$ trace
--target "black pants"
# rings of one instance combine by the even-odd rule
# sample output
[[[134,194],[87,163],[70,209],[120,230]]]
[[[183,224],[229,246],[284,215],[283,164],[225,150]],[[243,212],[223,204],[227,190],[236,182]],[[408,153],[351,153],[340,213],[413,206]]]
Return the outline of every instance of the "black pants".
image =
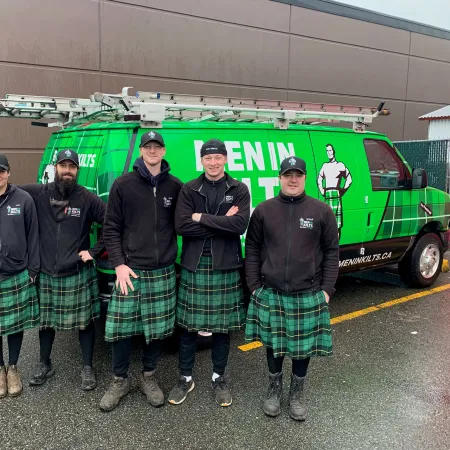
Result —
[[[113,342],[112,347],[113,373],[117,377],[127,378],[127,374],[129,367],[129,362],[132,350],[132,338],[126,338]],[[147,345],[144,341],[143,348],[143,357],[142,361],[143,365],[143,372],[150,372],[156,369],[157,361],[161,354],[162,340],[153,340]]]
[[[184,376],[191,376],[195,362],[198,334],[197,332],[190,332],[186,330],[183,330],[180,337],[179,364],[180,374]],[[230,346],[230,337],[229,333],[212,333],[212,353],[213,371],[219,375],[223,375],[228,361]]]
[[[274,374],[282,372],[282,367],[284,359],[284,356],[276,358],[274,356],[272,348],[267,348],[267,360],[270,374]],[[306,376],[310,358],[304,359],[292,359],[292,373],[299,377],[304,377]]]
[[[83,358],[83,364],[92,367],[93,361],[93,356],[95,340],[95,326],[92,320],[84,330],[79,330],[79,340]],[[47,328],[39,330],[40,352],[40,358],[42,362],[48,365],[51,363],[51,353],[55,337],[55,330],[52,328]]]
[[[13,334],[7,336],[8,341],[9,357],[9,365],[16,365],[18,361],[22,344],[24,334],[23,331]],[[4,337],[0,336],[0,367],[3,367],[5,365],[3,355],[3,338]]]

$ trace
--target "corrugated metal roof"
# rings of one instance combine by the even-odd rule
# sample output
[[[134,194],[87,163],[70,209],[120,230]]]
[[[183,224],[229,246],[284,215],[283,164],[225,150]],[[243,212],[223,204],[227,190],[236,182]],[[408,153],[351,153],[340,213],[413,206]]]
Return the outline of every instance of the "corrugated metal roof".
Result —
[[[431,120],[450,119],[450,105],[424,115],[419,117],[419,120]]]

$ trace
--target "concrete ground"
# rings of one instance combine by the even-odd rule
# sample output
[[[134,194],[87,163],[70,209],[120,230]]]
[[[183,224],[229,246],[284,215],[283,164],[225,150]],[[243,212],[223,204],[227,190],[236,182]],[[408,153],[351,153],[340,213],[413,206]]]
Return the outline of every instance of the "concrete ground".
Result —
[[[28,383],[38,360],[37,329],[26,333],[20,365],[25,385],[22,397],[0,400],[0,441],[2,449],[318,449],[450,449],[450,273],[442,274],[435,287],[442,286],[442,290],[380,309],[375,308],[364,315],[345,316],[343,321],[333,325],[334,355],[330,358],[316,358],[311,363],[304,397],[310,413],[305,423],[297,423],[289,418],[285,399],[282,414],[275,419],[264,416],[261,405],[267,386],[267,377],[264,348],[244,352],[237,348],[244,343],[242,332],[233,335],[228,375],[233,391],[233,405],[227,409],[215,405],[210,387],[211,367],[209,350],[198,351],[195,375],[196,387],[183,404],[178,406],[167,405],[159,409],[152,408],[135,388],[112,413],[101,413],[98,404],[110,381],[111,349],[98,335],[95,359],[99,385],[95,391],[86,394],[79,389],[80,356],[77,333],[57,333],[53,359],[57,371],[53,379],[40,388],[30,388]],[[334,318],[419,292],[396,284],[395,277],[377,274],[379,281],[362,280],[351,277],[341,279],[338,284],[338,293],[332,301],[331,311]],[[177,354],[166,354],[160,362],[159,378],[166,395],[177,381]],[[140,370],[140,353],[137,347],[133,356],[133,385]],[[287,395],[290,363],[286,361],[285,390]]]

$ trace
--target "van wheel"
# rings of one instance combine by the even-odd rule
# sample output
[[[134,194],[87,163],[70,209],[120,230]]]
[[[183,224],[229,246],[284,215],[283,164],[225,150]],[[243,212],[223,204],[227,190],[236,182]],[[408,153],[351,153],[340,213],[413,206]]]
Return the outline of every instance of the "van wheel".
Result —
[[[421,237],[410,252],[404,258],[399,264],[399,273],[404,283],[411,287],[422,288],[430,286],[435,282],[441,272],[443,257],[443,251],[442,244],[438,236],[432,233],[428,233]]]

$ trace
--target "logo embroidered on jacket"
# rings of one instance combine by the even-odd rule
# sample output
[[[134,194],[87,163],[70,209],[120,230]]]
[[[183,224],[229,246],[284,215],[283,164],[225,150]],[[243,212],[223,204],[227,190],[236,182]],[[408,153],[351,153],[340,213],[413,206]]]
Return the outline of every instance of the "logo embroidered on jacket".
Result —
[[[68,207],[67,211],[67,215],[71,217],[75,217],[79,218],[81,215],[81,208],[78,208]]]
[[[313,229],[313,218],[308,218],[306,219],[300,218],[300,228],[303,229]]]
[[[164,203],[164,207],[169,207],[173,204],[172,203],[173,198],[171,197],[164,197],[163,199]]]
[[[9,204],[7,207],[7,215],[10,216],[20,215],[21,211],[20,204],[13,206],[12,208]]]
[[[225,198],[225,202],[228,203],[232,203],[234,199],[234,197],[229,195],[228,194]]]

